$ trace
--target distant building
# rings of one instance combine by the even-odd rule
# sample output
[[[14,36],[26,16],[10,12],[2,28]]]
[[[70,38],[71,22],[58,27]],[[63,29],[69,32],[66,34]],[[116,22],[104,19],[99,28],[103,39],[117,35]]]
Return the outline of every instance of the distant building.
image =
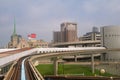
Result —
[[[101,30],[102,40],[101,38],[102,42],[102,46],[107,48],[108,49],[120,49],[120,26],[103,26],[102,28],[101,26]],[[109,60],[112,61],[120,61],[120,52],[116,51],[118,52],[108,52],[104,54],[103,55],[103,59]]]
[[[77,33],[77,24],[75,23],[65,22],[67,23],[62,23],[61,26],[61,31],[53,32],[53,39],[54,43],[63,42],[73,42],[78,40]]]
[[[83,36],[79,38],[79,41],[92,41],[101,40],[101,35],[97,27],[93,27],[92,32],[89,32],[84,35]],[[94,45],[97,46],[101,46],[101,44],[96,44],[98,45]]]
[[[32,33],[28,35],[28,41],[27,41],[29,45],[29,47],[36,47],[47,48],[48,46],[48,42],[47,42],[43,40],[36,40],[36,36],[38,36],[34,33]]]
[[[30,39],[32,40],[28,40],[29,47],[34,47],[47,48],[48,46],[48,42],[46,42],[43,40],[38,40]]]
[[[93,32],[97,32],[98,34],[99,30],[97,27],[93,27],[92,33]]]
[[[18,45],[17,44],[17,48],[23,48],[30,47],[27,41],[23,38],[22,37]]]
[[[8,44],[8,48],[20,48],[33,47],[45,47],[43,48],[48,47],[48,43],[42,40],[36,40],[35,37],[36,39],[36,34],[32,33],[33,34],[28,35],[29,40],[28,41],[23,38],[22,37],[21,35],[17,35],[16,32],[16,27],[14,22],[14,29],[13,33],[11,37],[11,40]]]
[[[93,27],[93,28],[92,32],[89,32],[84,35],[78,39],[81,41],[88,41],[101,40],[101,36],[100,32],[99,32],[97,27]]]
[[[54,43],[61,42],[61,32],[59,31],[54,31],[53,33],[53,37]]]
[[[22,36],[21,35],[17,35],[16,30],[16,24],[14,22],[14,29],[13,33],[11,37],[11,40],[8,44],[8,48],[17,48],[17,47],[19,43],[22,38]]]
[[[67,23],[62,23],[61,26],[61,33],[62,33],[61,37],[62,39],[61,38],[62,42],[72,42],[77,41],[78,37],[77,36],[77,24],[75,23],[65,22]]]

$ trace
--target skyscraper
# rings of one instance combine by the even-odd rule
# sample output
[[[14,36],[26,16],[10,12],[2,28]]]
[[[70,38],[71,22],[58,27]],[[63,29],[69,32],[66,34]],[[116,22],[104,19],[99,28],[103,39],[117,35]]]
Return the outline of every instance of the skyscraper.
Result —
[[[53,39],[54,43],[61,42],[61,32],[59,31],[54,31],[53,34]]]
[[[61,26],[61,41],[64,42],[72,42],[77,40],[78,39],[77,34],[77,24],[76,23],[64,22],[66,23],[62,23]]]
[[[97,27],[93,27],[92,33],[93,32],[99,32],[98,28]]]
[[[65,22],[60,25],[61,29],[61,31],[54,31],[53,34],[53,41],[54,43],[61,42],[73,42],[78,40],[77,33],[77,24],[75,23]]]

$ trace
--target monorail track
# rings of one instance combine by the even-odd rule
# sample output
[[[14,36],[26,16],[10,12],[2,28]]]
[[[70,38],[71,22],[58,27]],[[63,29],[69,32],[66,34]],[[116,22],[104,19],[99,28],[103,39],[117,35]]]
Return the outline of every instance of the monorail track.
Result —
[[[28,58],[24,57],[20,59],[12,66],[12,68],[8,74],[5,78],[4,80],[41,80],[37,78],[34,72],[32,67],[31,66],[30,62],[29,62]]]
[[[34,73],[30,65],[28,60],[25,61],[26,69],[25,67],[27,80],[36,80],[36,78],[34,74],[32,73]]]

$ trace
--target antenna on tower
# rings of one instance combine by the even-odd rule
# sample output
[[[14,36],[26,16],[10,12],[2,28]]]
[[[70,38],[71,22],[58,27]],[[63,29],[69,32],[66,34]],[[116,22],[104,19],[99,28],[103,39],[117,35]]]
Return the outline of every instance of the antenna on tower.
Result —
[[[14,18],[14,30],[13,35],[16,35],[16,25],[15,16]]]

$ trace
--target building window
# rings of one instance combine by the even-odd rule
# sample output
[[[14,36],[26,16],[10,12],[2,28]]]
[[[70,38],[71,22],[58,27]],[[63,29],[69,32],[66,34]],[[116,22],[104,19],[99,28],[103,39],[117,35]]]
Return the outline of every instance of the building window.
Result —
[[[109,36],[110,37],[111,37],[110,33]]]
[[[104,36],[107,37],[107,35]]]
[[[113,33],[112,36],[113,37],[114,37]]]

